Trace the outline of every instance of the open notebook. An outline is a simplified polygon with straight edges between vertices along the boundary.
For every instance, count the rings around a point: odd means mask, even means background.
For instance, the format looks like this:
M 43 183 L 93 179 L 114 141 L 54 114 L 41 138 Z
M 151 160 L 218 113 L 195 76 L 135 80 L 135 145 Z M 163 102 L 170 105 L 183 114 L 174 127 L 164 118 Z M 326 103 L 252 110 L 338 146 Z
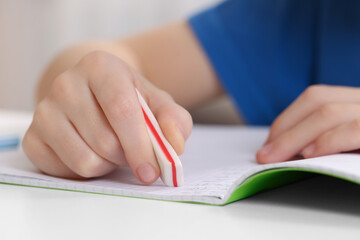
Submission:
M 181 157 L 184 169 L 184 186 L 176 188 L 164 186 L 160 180 L 150 186 L 144 186 L 139 183 L 128 168 L 120 168 L 116 171 L 104 177 L 85 181 L 75 181 L 48 176 L 40 173 L 29 161 L 22 151 L 0 152 L 0 182 L 14 184 L 85 192 L 175 201 L 192 202 L 220 205 L 226 204 L 254 194 L 260 191 L 276 187 L 306 176 L 311 172 L 320 173 L 348 180 L 360 184 L 360 155 L 354 154 L 341 154 L 304 160 L 299 160 L 266 165 L 258 165 L 255 160 L 255 153 L 266 137 L 267 129 L 262 128 L 199 126 L 195 126 L 192 135 L 186 145 L 186 151 Z

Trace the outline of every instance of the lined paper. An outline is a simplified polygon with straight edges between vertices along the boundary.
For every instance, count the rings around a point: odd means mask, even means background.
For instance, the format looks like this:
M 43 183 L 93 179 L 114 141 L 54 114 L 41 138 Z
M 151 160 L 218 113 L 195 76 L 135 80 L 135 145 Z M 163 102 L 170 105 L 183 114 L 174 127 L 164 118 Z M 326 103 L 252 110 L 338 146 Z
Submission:
M 195 126 L 192 135 L 187 143 L 185 152 L 181 157 L 184 170 L 184 186 L 176 188 L 166 186 L 159 180 L 150 186 L 144 186 L 135 178 L 129 168 L 119 168 L 111 174 L 100 178 L 83 181 L 71 180 L 53 177 L 41 173 L 33 166 L 21 150 L 0 153 L 0 182 L 51 188 L 116 195 L 165 200 L 198 202 L 212 204 L 221 204 L 225 203 L 233 191 L 250 176 L 258 172 L 273 168 L 294 167 L 322 171 L 360 182 L 360 156 L 356 154 L 341 154 L 311 159 L 264 165 L 257 164 L 255 160 L 255 153 L 265 139 L 268 130 L 264 128 L 253 128 L 234 126 Z

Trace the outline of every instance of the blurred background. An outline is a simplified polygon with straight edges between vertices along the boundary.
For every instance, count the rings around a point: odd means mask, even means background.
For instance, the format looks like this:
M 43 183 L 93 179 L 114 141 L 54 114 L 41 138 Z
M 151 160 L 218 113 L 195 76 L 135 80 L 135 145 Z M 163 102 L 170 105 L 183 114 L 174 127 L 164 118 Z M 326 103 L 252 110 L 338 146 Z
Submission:
M 67 46 L 86 39 L 107 38 L 115 38 L 145 30 L 170 21 L 188 17 L 193 14 L 220 1 L 218 0 L 97 0 L 0 0 L 0 109 L 33 110 L 34 106 L 33 95 L 37 80 L 49 61 L 60 51 Z

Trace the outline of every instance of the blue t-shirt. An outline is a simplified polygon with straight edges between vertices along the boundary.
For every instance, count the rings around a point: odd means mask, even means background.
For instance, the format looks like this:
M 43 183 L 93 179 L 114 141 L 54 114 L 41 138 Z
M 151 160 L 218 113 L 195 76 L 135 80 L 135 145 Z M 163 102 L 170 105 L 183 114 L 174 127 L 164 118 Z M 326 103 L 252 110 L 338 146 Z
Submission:
M 233 99 L 248 124 L 259 125 L 269 125 L 276 117 L 282 111 L 302 92 L 311 84 L 322 84 L 352 86 L 356 87 L 360 86 L 360 1 L 356 0 L 229 0 L 190 18 L 189 23 L 208 57 L 223 86 Z

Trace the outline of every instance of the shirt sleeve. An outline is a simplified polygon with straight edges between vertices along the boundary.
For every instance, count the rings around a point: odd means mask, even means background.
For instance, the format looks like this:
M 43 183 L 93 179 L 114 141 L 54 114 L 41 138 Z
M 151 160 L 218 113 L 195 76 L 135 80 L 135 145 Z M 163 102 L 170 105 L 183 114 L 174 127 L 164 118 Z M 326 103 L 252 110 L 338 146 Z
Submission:
M 283 109 L 287 107 L 311 82 L 313 71 L 313 46 L 315 41 L 317 1 L 307 0 L 229 0 L 193 16 L 189 20 L 189 24 L 211 63 L 223 86 L 235 103 L 239 111 L 247 123 L 255 125 L 269 125 Z

